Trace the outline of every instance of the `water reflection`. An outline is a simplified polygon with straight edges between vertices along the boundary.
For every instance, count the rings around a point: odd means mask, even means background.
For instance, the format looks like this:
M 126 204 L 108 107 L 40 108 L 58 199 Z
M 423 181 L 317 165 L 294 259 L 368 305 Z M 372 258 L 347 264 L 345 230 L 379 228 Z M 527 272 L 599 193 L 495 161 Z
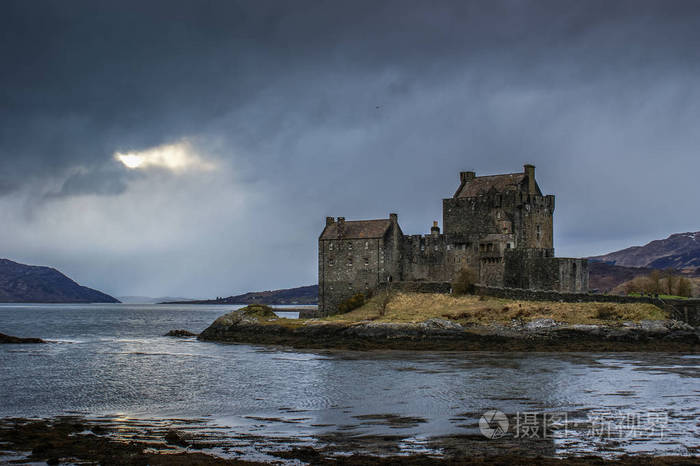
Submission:
M 0 306 L 0 319 L 4 332 L 53 339 L 55 343 L 39 346 L 4 345 L 0 351 L 0 417 L 54 416 L 70 413 L 93 417 L 121 415 L 120 419 L 202 419 L 234 436 L 258 435 L 272 438 L 301 439 L 311 442 L 365 442 L 368 449 L 376 448 L 382 437 L 391 438 L 394 446 L 429 448 L 433 438 L 443 438 L 440 448 L 465 449 L 474 442 L 484 442 L 478 427 L 479 417 L 488 409 L 498 409 L 512 419 L 519 413 L 566 412 L 572 430 L 533 445 L 508 438 L 487 444 L 492 448 L 536 448 L 541 452 L 660 451 L 685 453 L 699 447 L 696 422 L 700 410 L 698 400 L 699 357 L 660 353 L 578 354 L 554 353 L 444 353 L 308 351 L 203 342 L 161 336 L 170 329 L 183 328 L 197 332 L 232 307 L 156 306 L 35 306 L 28 309 Z M 601 408 L 620 413 L 643 413 L 654 409 L 668 413 L 667 433 L 663 438 L 600 439 L 591 434 L 591 413 Z

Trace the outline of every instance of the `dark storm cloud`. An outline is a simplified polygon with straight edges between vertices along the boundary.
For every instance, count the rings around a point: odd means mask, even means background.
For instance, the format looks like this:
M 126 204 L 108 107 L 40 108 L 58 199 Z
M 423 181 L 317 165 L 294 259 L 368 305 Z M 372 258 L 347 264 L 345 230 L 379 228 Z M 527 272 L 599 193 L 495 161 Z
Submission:
M 529 2 L 332 2 L 310 1 L 284 2 L 21 2 L 4 2 L 0 26 L 0 197 L 26 189 L 79 202 L 81 196 L 94 194 L 116 199 L 128 194 L 136 175 L 114 165 L 113 152 L 139 150 L 190 137 L 221 167 L 231 167 L 224 175 L 259 202 L 250 221 L 270 230 L 281 220 L 287 226 L 280 239 L 270 235 L 264 245 L 253 231 L 239 240 L 258 244 L 248 259 L 268 268 L 277 262 L 270 243 L 299 255 L 293 264 L 281 265 L 275 275 L 252 282 L 223 264 L 210 275 L 231 275 L 230 287 L 270 287 L 314 280 L 314 240 L 324 216 L 377 217 L 397 210 L 406 233 L 423 232 L 440 214 L 440 199 L 453 193 L 459 169 L 488 173 L 519 170 L 524 162 L 535 162 L 542 188 L 557 195 L 557 246 L 570 254 L 591 254 L 605 248 L 697 226 L 688 218 L 697 218 L 698 126 L 700 122 L 700 5 L 696 2 L 583 2 L 551 1 Z M 235 289 L 205 287 L 206 277 L 188 283 L 192 294 L 222 294 Z M 152 269 L 146 252 L 133 245 L 131 269 Z M 152 198 L 171 199 L 178 183 L 153 184 Z M 211 208 L 226 213 L 232 200 L 212 196 Z M 130 283 L 112 285 L 106 278 L 95 285 L 137 293 Z M 164 295 L 178 290 L 166 289 L 174 267 L 169 267 L 158 286 Z M 73 259 L 77 273 L 87 274 L 95 267 Z M 233 248 L 227 251 L 233 264 L 244 257 Z M 32 209 L 36 203 L 25 201 L 21 209 Z M 169 209 L 185 209 L 186 199 Z M 38 260 L 39 252 L 21 252 Z

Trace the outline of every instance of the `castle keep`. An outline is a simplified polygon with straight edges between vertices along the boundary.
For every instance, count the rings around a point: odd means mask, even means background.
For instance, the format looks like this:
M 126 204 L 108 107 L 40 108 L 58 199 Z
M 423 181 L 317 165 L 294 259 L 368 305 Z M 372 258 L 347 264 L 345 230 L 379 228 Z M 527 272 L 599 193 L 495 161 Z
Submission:
M 588 265 L 585 259 L 555 258 L 553 243 L 553 216 L 555 200 L 553 195 L 543 195 L 535 179 L 535 166 L 526 164 L 522 173 L 485 176 L 478 176 L 473 172 L 461 172 L 459 187 L 451 198 L 443 199 L 443 233 L 434 221 L 430 235 L 404 235 L 399 225 L 397 215 L 391 213 L 388 219 L 346 221 L 344 217 L 327 217 L 325 227 L 319 238 L 319 309 L 322 314 L 335 314 L 340 302 L 358 293 L 366 294 L 383 283 L 400 281 L 423 282 L 450 282 L 462 268 L 470 268 L 477 274 L 479 283 L 487 286 L 568 292 L 586 292 L 588 288 Z

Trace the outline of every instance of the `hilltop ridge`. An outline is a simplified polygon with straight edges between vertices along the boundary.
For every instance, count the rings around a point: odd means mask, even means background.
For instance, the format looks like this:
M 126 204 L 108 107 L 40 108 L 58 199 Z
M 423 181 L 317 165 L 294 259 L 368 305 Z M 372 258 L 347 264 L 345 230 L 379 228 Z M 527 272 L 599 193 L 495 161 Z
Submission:
M 605 262 L 614 265 L 628 267 L 645 267 L 655 269 L 673 268 L 693 273 L 700 271 L 700 231 L 672 234 L 667 238 L 652 241 L 642 246 L 634 246 L 603 255 L 588 257 L 593 261 Z

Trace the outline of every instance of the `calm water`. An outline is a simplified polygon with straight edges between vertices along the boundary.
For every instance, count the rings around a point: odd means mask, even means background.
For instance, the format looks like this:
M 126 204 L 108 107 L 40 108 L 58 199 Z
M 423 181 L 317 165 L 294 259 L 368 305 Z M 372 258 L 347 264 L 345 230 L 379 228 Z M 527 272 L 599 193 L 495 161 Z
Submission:
M 51 341 L 46 345 L 0 345 L 0 417 L 49 417 L 71 413 L 91 417 L 108 416 L 126 419 L 202 419 L 236 433 L 310 439 L 331 432 L 344 432 L 345 436 L 403 435 L 408 446 L 433 437 L 480 433 L 477 420 L 486 409 L 499 409 L 513 421 L 518 413 L 565 413 L 568 428 L 552 441 L 557 452 L 658 452 L 690 455 L 700 446 L 698 424 L 700 417 L 700 359 L 697 355 L 654 353 L 565 354 L 561 353 L 447 353 L 294 351 L 290 349 L 200 342 L 161 336 L 169 330 L 184 328 L 198 333 L 233 306 L 131 305 L 0 305 L 0 332 L 18 336 L 39 337 Z M 598 435 L 612 425 L 619 437 Z M 620 428 L 625 418 L 629 428 Z

